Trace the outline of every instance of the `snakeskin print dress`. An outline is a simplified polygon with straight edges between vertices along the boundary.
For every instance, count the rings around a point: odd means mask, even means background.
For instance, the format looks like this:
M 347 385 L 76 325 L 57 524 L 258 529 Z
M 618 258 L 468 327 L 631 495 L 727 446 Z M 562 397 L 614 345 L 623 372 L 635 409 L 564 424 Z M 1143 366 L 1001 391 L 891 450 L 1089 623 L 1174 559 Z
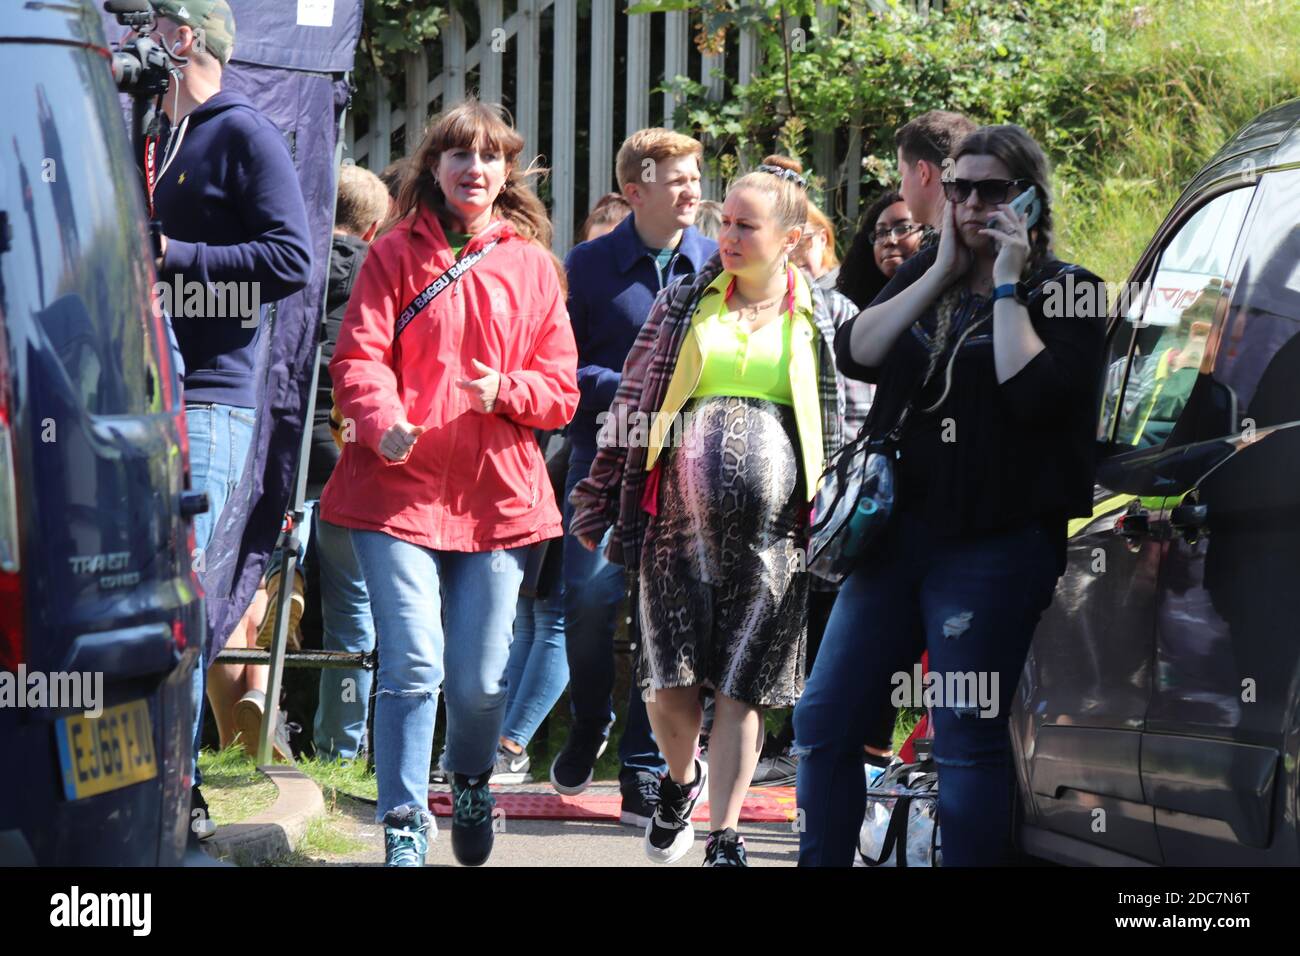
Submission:
M 797 432 L 792 408 L 762 399 L 739 397 L 704 397 L 691 400 L 684 411 L 680 443 L 663 451 L 657 512 L 647 529 L 640 571 L 642 677 L 653 689 L 706 685 L 733 699 L 758 707 L 791 706 L 803 692 L 807 627 L 808 574 L 802 569 L 807 505 L 799 463 Z

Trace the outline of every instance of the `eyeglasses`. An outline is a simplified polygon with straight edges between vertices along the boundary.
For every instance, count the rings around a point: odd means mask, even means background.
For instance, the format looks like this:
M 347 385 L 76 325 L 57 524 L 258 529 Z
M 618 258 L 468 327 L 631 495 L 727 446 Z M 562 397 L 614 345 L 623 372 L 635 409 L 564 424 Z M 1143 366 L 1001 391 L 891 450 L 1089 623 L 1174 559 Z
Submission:
M 955 179 L 942 182 L 945 198 L 954 203 L 964 203 L 974 189 L 981 202 L 988 205 L 996 205 L 1006 202 L 1008 194 L 1013 187 L 1019 192 L 1032 185 L 1032 181 L 1027 179 L 988 179 L 976 181 L 965 179 Z
M 891 227 L 884 227 L 878 228 L 872 233 L 873 245 L 879 245 L 885 243 L 891 238 L 897 242 L 914 233 L 923 229 L 923 225 L 914 223 L 900 222 Z

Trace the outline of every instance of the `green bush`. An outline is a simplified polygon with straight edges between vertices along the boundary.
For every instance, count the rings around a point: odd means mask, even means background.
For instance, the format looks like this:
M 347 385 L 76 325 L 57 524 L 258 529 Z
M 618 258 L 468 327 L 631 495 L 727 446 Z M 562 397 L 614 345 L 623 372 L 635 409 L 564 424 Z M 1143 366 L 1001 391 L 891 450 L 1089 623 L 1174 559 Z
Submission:
M 1186 180 L 1244 121 L 1300 91 L 1300 5 L 1291 0 L 1153 0 L 949 0 L 942 13 L 918 14 L 906 3 L 882 14 L 842 1 L 838 34 L 785 43 L 776 0 L 758 0 L 735 9 L 731 0 L 718 0 L 698 11 L 705 32 L 757 22 L 764 51 L 763 71 L 746 86 L 731 86 L 722 102 L 708 101 L 704 86 L 680 79 L 668 85 L 684 95 L 677 123 L 711 139 L 708 159 L 726 176 L 772 148 L 794 153 L 810 168 L 813 133 L 841 133 L 854 122 L 863 130 L 865 196 L 896 176 L 892 132 L 910 117 L 933 108 L 957 109 L 982 123 L 1016 122 L 1026 127 L 1046 149 L 1055 167 L 1059 255 L 1087 265 L 1110 280 L 1122 279 Z M 697 7 L 686 0 L 642 0 L 632 11 Z M 786 0 L 785 16 L 811 15 L 812 2 Z M 841 222 L 841 242 L 847 242 L 856 224 Z M 813 169 L 823 183 L 833 171 Z

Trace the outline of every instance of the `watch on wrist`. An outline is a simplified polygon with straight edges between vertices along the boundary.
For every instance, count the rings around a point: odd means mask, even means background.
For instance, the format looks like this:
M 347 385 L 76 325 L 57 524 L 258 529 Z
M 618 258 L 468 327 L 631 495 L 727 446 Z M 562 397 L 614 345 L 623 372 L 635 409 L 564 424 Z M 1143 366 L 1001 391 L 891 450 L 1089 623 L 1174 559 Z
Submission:
M 1015 283 L 1006 283 L 996 286 L 993 292 L 991 301 L 995 303 L 1001 298 L 1012 298 L 1021 305 L 1028 305 L 1028 291 L 1022 281 Z

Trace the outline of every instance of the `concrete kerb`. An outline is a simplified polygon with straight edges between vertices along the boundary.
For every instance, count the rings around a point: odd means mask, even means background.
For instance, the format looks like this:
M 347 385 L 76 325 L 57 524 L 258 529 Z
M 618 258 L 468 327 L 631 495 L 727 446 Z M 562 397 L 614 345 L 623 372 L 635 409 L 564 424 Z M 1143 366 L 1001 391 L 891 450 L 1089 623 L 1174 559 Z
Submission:
M 304 835 L 309 821 L 326 813 L 323 795 L 315 782 L 295 768 L 287 766 L 266 766 L 258 768 L 278 787 L 278 797 L 269 809 L 246 820 L 219 827 L 212 837 L 201 842 L 203 850 L 216 859 L 244 865 L 253 865 L 288 855 L 293 852 Z

